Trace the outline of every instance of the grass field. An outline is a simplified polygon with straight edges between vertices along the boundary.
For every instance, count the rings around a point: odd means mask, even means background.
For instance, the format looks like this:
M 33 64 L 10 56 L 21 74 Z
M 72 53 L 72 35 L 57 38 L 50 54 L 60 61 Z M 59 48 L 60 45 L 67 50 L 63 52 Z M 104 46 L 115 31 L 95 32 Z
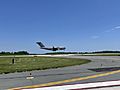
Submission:
M 5 73 L 21 72 L 25 71 L 40 70 L 55 68 L 64 67 L 68 66 L 79 65 L 84 64 L 90 62 L 90 60 L 80 59 L 65 58 L 61 58 L 45 57 L 15 57 L 15 64 L 12 64 L 12 59 L 14 58 L 10 57 L 0 57 L 0 74 Z

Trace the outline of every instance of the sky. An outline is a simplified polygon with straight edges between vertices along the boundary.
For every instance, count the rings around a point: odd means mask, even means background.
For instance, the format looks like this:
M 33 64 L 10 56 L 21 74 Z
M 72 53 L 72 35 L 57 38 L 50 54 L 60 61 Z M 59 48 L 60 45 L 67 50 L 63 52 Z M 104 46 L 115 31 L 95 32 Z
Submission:
M 64 46 L 66 47 L 66 51 L 90 51 L 111 50 L 120 50 L 120 0 L 0 0 L 0 51 L 9 51 L 11 52 L 25 50 L 31 53 L 45 53 L 50 51 L 40 50 L 36 43 L 36 42 L 41 41 L 46 46 Z

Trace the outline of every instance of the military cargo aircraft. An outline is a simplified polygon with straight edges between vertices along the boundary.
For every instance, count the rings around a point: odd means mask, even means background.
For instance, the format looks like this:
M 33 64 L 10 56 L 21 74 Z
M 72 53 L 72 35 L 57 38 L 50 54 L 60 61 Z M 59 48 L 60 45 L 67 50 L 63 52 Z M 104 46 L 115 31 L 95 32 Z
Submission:
M 41 43 L 43 42 L 36 42 L 40 47 L 40 49 L 42 49 L 54 51 L 61 50 L 65 50 L 67 48 L 63 47 L 53 47 L 55 46 L 51 47 L 46 47 Z

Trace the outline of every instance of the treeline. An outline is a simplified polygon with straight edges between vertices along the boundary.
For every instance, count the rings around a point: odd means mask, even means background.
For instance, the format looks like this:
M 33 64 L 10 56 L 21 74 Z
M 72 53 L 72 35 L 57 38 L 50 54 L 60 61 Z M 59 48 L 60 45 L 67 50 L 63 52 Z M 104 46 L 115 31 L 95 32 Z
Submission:
M 28 55 L 30 54 L 26 51 L 22 51 L 14 52 L 8 52 L 2 51 L 1 53 L 0 51 L 0 55 Z
M 97 51 L 93 52 L 57 52 L 45 53 L 46 54 L 91 54 L 104 53 L 120 53 L 120 51 Z M 0 55 L 38 55 L 36 54 L 31 54 L 26 51 L 22 51 L 14 52 L 8 52 L 2 51 L 1 53 L 0 51 Z
M 97 51 L 95 52 L 91 52 L 94 53 L 120 53 L 120 51 Z
M 52 52 L 50 53 L 44 53 L 47 54 L 86 54 L 91 52 Z
M 46 54 L 90 54 L 103 53 L 120 53 L 120 51 L 97 51 L 93 52 L 57 52 L 45 53 Z
M 44 53 L 47 54 L 78 54 L 78 52 L 52 52 L 50 53 Z

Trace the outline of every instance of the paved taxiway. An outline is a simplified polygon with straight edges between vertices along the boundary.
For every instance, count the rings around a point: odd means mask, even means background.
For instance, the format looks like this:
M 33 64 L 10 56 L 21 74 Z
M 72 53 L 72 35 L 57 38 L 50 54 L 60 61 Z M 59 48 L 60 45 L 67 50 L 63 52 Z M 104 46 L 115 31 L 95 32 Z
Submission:
M 48 85 L 43 83 L 49 83 L 49 82 L 53 84 L 53 85 L 57 85 L 56 84 L 52 82 L 57 82 L 62 81 L 62 83 L 58 83 L 61 85 L 66 84 L 73 84 L 93 82 L 103 81 L 116 80 L 120 80 L 120 71 L 116 73 L 108 73 L 110 72 L 114 70 L 119 70 L 120 64 L 120 56 L 82 56 L 72 55 L 70 56 L 64 56 L 62 57 L 71 58 L 83 58 L 92 60 L 92 62 L 90 63 L 79 66 L 80 65 L 68 67 L 55 69 L 46 70 L 38 71 L 24 72 L 20 73 L 2 74 L 0 76 L 0 90 L 11 88 L 21 87 L 23 86 L 27 86 L 34 87 L 30 85 L 34 85 L 39 84 L 38 86 L 40 86 L 42 84 L 46 85 L 46 86 Z M 30 72 L 34 78 L 30 80 L 26 79 L 27 75 L 28 77 Z M 104 75 L 99 77 L 100 74 L 102 74 Z M 63 81 L 65 80 L 68 80 L 68 82 Z M 91 77 L 92 76 L 93 76 L 96 75 L 96 77 Z M 89 77 L 90 78 L 84 79 L 87 77 Z M 102 73 L 107 73 L 109 74 L 104 74 Z M 76 79 L 72 81 L 71 79 Z M 79 79 L 82 78 L 84 78 L 83 79 Z M 98 69 L 101 68 L 103 69 Z

